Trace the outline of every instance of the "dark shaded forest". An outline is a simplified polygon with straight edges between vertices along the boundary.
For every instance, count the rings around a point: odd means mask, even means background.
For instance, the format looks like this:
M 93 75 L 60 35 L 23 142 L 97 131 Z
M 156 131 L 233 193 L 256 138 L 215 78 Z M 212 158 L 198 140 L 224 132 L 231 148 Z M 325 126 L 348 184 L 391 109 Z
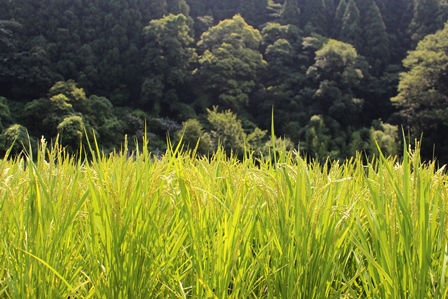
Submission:
M 448 2 L 443 0 L 123 0 L 0 0 L 0 152 L 4 153 L 12 145 L 12 153 L 18 153 L 28 140 L 53 139 L 58 135 L 69 151 L 75 151 L 94 133 L 102 150 L 108 153 L 122 144 L 124 135 L 139 141 L 146 133 L 151 150 L 165 150 L 167 136 L 176 143 L 182 137 L 185 147 L 195 148 L 199 154 L 210 154 L 221 144 L 226 151 L 241 154 L 249 148 L 256 155 L 265 154 L 272 145 L 269 131 L 273 120 L 278 147 L 298 149 L 307 156 L 320 159 L 345 159 L 360 151 L 370 155 L 377 152 L 377 143 L 385 155 L 399 154 L 403 131 L 412 139 L 422 137 L 422 152 L 425 159 L 435 158 L 444 163 L 448 160 L 448 97 Z

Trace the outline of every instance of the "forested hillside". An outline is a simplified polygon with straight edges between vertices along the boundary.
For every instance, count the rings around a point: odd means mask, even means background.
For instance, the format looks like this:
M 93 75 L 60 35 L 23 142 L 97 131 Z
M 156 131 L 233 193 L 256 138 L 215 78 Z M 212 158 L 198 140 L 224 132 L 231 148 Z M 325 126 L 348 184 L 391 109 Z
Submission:
M 174 142 L 183 136 L 185 146 L 195 147 L 199 138 L 198 152 L 204 154 L 214 151 L 220 142 L 228 152 L 241 153 L 248 148 L 260 154 L 269 146 L 271 122 L 274 114 L 275 132 L 284 147 L 297 148 L 310 157 L 343 159 L 361 150 L 370 155 L 376 151 L 375 139 L 386 154 L 396 154 L 401 137 L 401 128 L 413 138 L 423 136 L 423 158 L 437 157 L 442 163 L 448 161 L 444 154 L 448 149 L 448 28 L 448 0 L 125 0 L 0 0 L 0 148 L 2 153 L 18 138 L 12 152 L 20 151 L 20 142 L 28 143 L 27 131 L 33 141 L 45 136 L 48 140 L 58 135 L 69 149 L 76 150 L 86 139 L 83 132 L 95 132 L 102 150 L 109 151 L 120 145 L 125 134 L 130 138 L 140 138 L 147 131 L 151 148 L 164 150 L 167 133 Z

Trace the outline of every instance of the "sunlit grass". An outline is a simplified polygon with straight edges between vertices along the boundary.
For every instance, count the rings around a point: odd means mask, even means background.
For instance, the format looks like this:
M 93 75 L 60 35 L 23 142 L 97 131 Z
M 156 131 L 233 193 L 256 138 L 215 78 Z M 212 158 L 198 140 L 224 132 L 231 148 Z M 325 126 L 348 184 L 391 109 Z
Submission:
M 447 276 L 448 251 L 447 234 L 447 178 L 443 169 L 436 169 L 435 164 L 421 164 L 418 151 L 409 151 L 400 162 L 393 158 L 378 157 L 365 164 L 360 156 L 343 163 L 309 163 L 297 155 L 281 153 L 274 160 L 254 160 L 248 154 L 244 161 L 226 157 L 222 151 L 209 158 L 195 158 L 174 148 L 157 160 L 144 148 L 134 156 L 128 158 L 127 150 L 107 156 L 94 149 L 89 160 L 76 160 L 58 147 L 48 148 L 43 142 L 35 157 L 23 156 L 14 160 L 0 160 L 0 298 L 137 298 L 447 298 Z

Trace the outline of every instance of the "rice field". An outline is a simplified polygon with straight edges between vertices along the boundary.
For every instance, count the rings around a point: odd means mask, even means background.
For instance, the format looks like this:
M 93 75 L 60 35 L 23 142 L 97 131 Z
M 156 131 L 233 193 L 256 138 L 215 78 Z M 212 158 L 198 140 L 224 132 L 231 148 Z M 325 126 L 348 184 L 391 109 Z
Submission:
M 0 298 L 308 298 L 447 298 L 448 241 L 447 237 L 448 195 L 446 170 L 420 161 L 418 150 L 408 150 L 402 159 L 381 157 L 371 159 L 367 164 L 361 156 L 344 162 L 312 163 L 293 153 L 279 155 L 275 160 L 263 159 L 256 161 L 248 154 L 243 161 L 226 157 L 222 151 L 209 158 L 193 158 L 191 154 L 172 148 L 158 161 L 144 148 L 133 157 L 118 153 L 106 156 L 93 149 L 93 158 L 83 161 L 70 156 L 57 146 L 50 148 L 43 140 L 36 155 L 0 161 Z

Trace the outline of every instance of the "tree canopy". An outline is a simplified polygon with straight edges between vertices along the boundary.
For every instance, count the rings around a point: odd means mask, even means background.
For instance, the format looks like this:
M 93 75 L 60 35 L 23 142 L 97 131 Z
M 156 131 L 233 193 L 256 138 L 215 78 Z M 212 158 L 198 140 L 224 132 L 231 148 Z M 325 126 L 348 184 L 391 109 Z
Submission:
M 258 50 L 261 39 L 261 35 L 259 31 L 247 24 L 241 16 L 237 15 L 231 19 L 223 21 L 211 28 L 203 34 L 198 44 L 204 51 L 199 60 L 200 66 L 196 73 L 202 82 L 206 82 L 209 100 L 212 104 L 223 104 L 236 110 L 248 104 L 250 94 L 256 87 L 259 77 L 266 67 L 266 63 Z M 218 100 L 220 101 L 217 103 L 213 101 Z
M 407 70 L 406 72 L 401 73 L 398 89 L 398 95 L 391 100 L 400 108 L 399 114 L 404 124 L 416 135 L 423 133 L 427 144 L 435 144 L 439 146 L 436 152 L 442 152 L 447 149 L 448 144 L 446 141 L 448 125 L 448 112 L 447 108 L 448 96 L 448 22 L 443 29 L 433 34 L 426 36 L 423 40 L 419 42 L 415 50 L 409 52 L 408 56 L 402 61 Z
M 245 137 L 245 146 L 258 151 L 266 145 L 266 139 L 256 139 L 274 123 L 276 133 L 294 147 L 312 157 L 343 159 L 359 151 L 375 153 L 375 139 L 383 140 L 383 147 L 390 154 L 398 149 L 389 144 L 402 124 L 416 136 L 423 133 L 430 146 L 444 148 L 446 118 L 443 105 L 446 98 L 445 23 L 448 19 L 448 3 L 444 0 L 130 0 L 16 0 L 0 2 L 0 127 L 1 145 L 6 146 L 9 136 L 22 136 L 25 129 L 34 140 L 43 137 L 50 139 L 59 135 L 73 151 L 86 140 L 79 138 L 79 131 L 94 132 L 105 151 L 110 151 L 119 146 L 124 134 L 139 139 L 145 134 L 154 149 L 163 148 L 167 135 L 178 136 L 184 129 L 190 147 L 199 137 L 201 153 L 213 151 L 217 138 L 230 140 L 222 130 L 217 130 L 208 118 L 216 117 L 231 127 L 239 121 Z

